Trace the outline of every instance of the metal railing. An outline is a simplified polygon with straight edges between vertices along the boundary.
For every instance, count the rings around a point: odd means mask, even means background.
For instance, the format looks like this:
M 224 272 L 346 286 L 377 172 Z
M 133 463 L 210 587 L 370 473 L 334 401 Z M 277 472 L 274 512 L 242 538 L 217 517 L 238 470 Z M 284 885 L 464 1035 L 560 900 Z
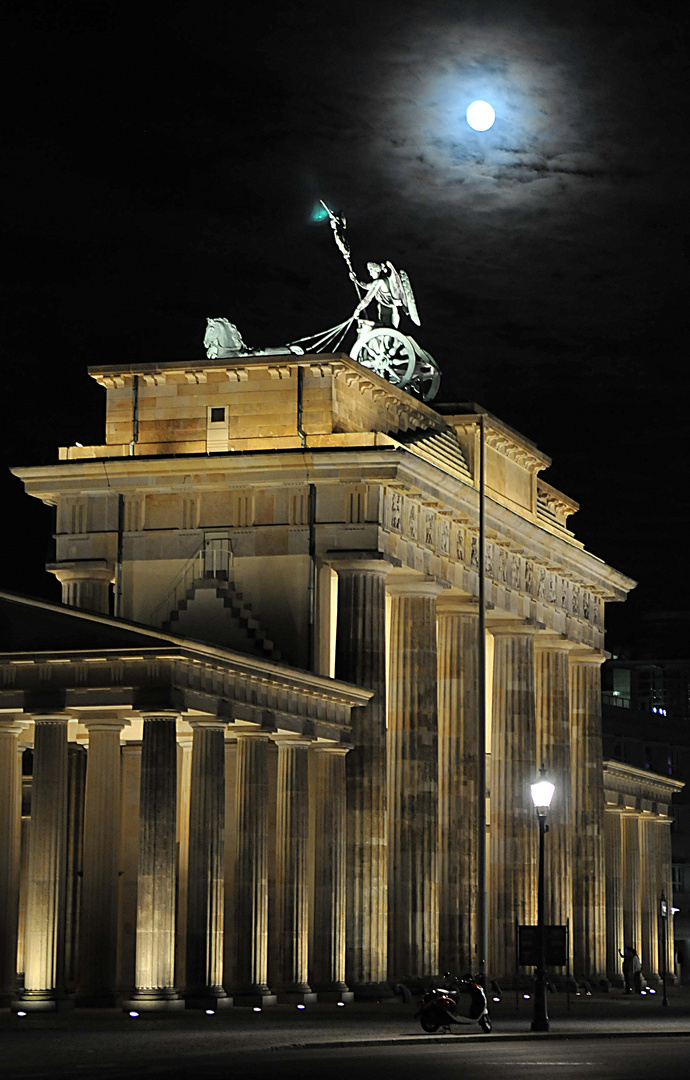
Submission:
M 170 618 L 171 613 L 177 609 L 179 604 L 186 596 L 195 581 L 209 578 L 229 582 L 233 556 L 230 541 L 226 538 L 208 538 L 188 561 L 163 599 L 153 610 L 150 617 L 150 625 L 161 626 Z

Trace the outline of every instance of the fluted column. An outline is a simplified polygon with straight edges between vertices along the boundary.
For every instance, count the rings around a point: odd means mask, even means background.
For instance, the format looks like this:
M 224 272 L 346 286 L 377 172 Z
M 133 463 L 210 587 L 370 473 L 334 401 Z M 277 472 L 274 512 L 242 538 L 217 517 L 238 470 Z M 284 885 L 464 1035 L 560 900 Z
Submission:
M 439 826 L 439 971 L 465 972 L 476 970 L 478 875 L 478 729 L 478 615 L 476 606 L 457 598 L 440 596 L 437 603 L 438 657 L 438 742 Z
M 190 847 L 190 811 L 192 764 L 193 732 L 182 730 L 178 727 L 176 739 L 177 743 L 177 790 L 176 821 L 177 873 L 175 967 L 177 985 L 183 987 L 187 986 L 187 954 L 188 900 Z
M 35 715 L 32 803 L 29 856 L 25 952 L 25 989 L 21 999 L 24 1009 L 55 1010 L 65 998 L 64 983 L 64 935 L 66 867 L 67 791 L 67 715 Z
M 136 981 L 136 945 L 137 899 L 140 821 L 139 807 L 141 786 L 142 743 L 137 741 L 123 743 L 121 751 L 120 869 L 122 873 L 119 892 L 118 941 L 118 986 L 129 995 L 133 992 Z
M 391 600 L 388 731 L 389 887 L 389 977 L 393 979 L 428 976 L 438 971 L 438 759 L 436 597 L 442 589 L 433 582 L 420 578 L 405 577 L 389 581 Z
M 641 949 L 639 949 L 643 969 L 646 979 L 653 983 L 659 981 L 659 937 L 658 932 L 659 910 L 659 900 L 662 886 L 659 876 L 659 861 L 656 846 L 656 821 L 650 816 L 645 814 L 640 821 L 640 850 L 641 876 L 640 880 L 641 900 Z
M 237 993 L 233 995 L 236 1003 L 266 1003 L 273 1000 L 268 985 L 268 775 L 267 758 L 269 738 L 265 733 L 237 733 L 236 785 L 235 929 L 235 973 Z
M 514 977 L 515 919 L 521 924 L 536 924 L 538 826 L 529 788 L 538 771 L 536 752 L 533 628 L 525 624 L 497 623 L 490 627 L 494 640 L 494 660 L 490 781 L 491 808 L 490 813 L 490 970 L 499 978 Z
M 311 750 L 315 771 L 314 827 L 315 837 L 315 864 L 312 967 L 312 983 L 320 998 L 330 995 L 346 1001 L 353 1000 L 345 980 L 346 942 L 346 762 L 347 746 L 315 744 Z
M 640 874 L 641 870 L 640 853 L 640 819 L 638 814 L 624 814 L 623 821 L 624 856 L 623 873 L 623 900 L 624 940 L 625 946 L 632 946 L 639 952 L 641 948 L 641 907 Z
M 80 743 L 68 742 L 66 883 L 64 951 L 65 957 L 65 988 L 69 994 L 77 990 L 79 975 L 80 934 L 83 882 L 84 835 L 84 819 L 87 761 L 87 748 Z
M 624 819 L 619 811 L 607 811 L 605 815 L 606 912 L 607 943 L 606 954 L 606 967 L 608 978 L 616 985 L 623 986 L 621 959 L 625 944 L 624 931 L 624 834 L 623 829 Z
M 81 721 L 89 732 L 84 815 L 83 867 L 80 933 L 79 982 L 78 997 L 80 1005 L 107 1005 L 115 1004 L 116 985 L 118 884 L 119 872 L 119 830 L 121 786 L 120 734 L 126 723 L 118 718 L 102 717 Z
M 237 787 L 236 775 L 237 753 L 237 740 L 226 731 L 224 748 L 225 770 L 225 828 L 224 851 L 224 919 L 223 984 L 226 991 L 231 992 L 238 984 L 235 970 L 236 960 L 235 952 L 236 942 L 235 894 L 236 829 L 236 809 Z
M 186 977 L 187 981 L 187 1004 L 206 1007 L 213 1002 L 226 997 L 223 987 L 225 791 L 225 724 L 219 720 L 188 718 L 193 730 L 192 764 L 190 802 Z
M 338 602 L 335 677 L 373 691 L 375 695 L 365 707 L 354 709 L 351 718 L 353 747 L 346 760 L 347 790 L 347 929 L 346 962 L 347 982 L 361 994 L 378 993 L 385 987 L 387 976 L 387 888 L 386 764 L 385 579 L 391 566 L 382 561 L 357 559 L 333 564 L 338 574 Z
M 545 910 L 544 917 L 546 925 L 565 925 L 569 919 L 572 924 L 572 824 L 568 660 L 569 645 L 566 641 L 553 635 L 537 635 L 534 640 L 535 654 L 535 687 L 537 754 L 537 766 L 544 764 L 549 778 L 556 785 L 548 817 L 549 833 L 545 848 Z
M 62 602 L 66 605 L 93 612 L 108 613 L 110 604 L 110 586 L 114 576 L 114 570 L 103 560 L 91 560 L 74 563 L 64 563 L 48 564 L 46 569 L 55 575 L 62 587 Z
M 276 914 L 278 941 L 278 963 L 280 998 L 284 1000 L 315 1001 L 316 997 L 311 993 L 308 981 L 309 921 L 308 836 L 309 812 L 309 779 L 308 768 L 310 740 L 294 736 L 284 735 L 273 738 L 278 746 L 278 771 L 276 801 Z
M 8 1005 L 16 995 L 18 919 L 21 818 L 21 762 L 18 746 L 18 736 L 27 725 L 18 718 L 8 717 L 0 718 L 0 821 L 2 825 L 0 832 L 0 1005 Z
M 601 689 L 600 666 L 605 657 L 594 653 L 578 653 L 570 653 L 569 673 L 571 734 L 571 781 L 574 833 L 573 858 L 573 969 L 574 975 L 599 978 L 605 976 L 605 925 L 604 818 L 603 760 L 601 725 Z
M 144 716 L 141 773 L 139 854 L 138 873 L 136 950 L 136 987 L 134 999 L 138 1008 L 164 1009 L 184 1007 L 175 989 L 174 955 L 175 949 L 176 845 L 176 775 L 177 771 L 176 716 L 158 714 Z

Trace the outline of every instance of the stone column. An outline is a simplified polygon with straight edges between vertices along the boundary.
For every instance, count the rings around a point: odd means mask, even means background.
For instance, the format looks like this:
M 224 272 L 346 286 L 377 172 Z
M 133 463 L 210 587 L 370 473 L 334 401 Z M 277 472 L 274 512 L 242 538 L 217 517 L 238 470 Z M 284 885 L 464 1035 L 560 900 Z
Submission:
M 25 953 L 25 988 L 22 997 L 22 1008 L 43 1011 L 55 1010 L 65 1001 L 64 978 L 64 930 L 65 908 L 67 807 L 67 715 L 35 715 L 34 720 L 33 782 L 28 877 Z
M 235 736 L 229 736 L 226 730 L 224 755 L 225 761 L 225 828 L 224 851 L 224 960 L 223 968 L 224 976 L 223 984 L 226 991 L 231 991 L 238 984 L 235 969 L 235 943 L 236 939 L 235 898 L 236 819 L 237 784 L 236 780 L 237 742 Z
M 638 814 L 628 813 L 623 816 L 624 862 L 623 899 L 624 937 L 625 946 L 633 946 L 639 953 L 641 948 L 641 914 L 640 875 L 641 871 L 640 852 L 640 819 Z
M 624 898 L 623 894 L 624 874 L 623 858 L 624 850 L 623 817 L 618 810 L 609 810 L 605 814 L 606 915 L 607 940 L 606 957 L 606 968 L 608 977 L 615 986 L 623 986 L 621 954 L 624 950 Z
M 139 804 L 141 785 L 141 768 L 142 742 L 124 742 L 121 748 L 121 762 L 120 869 L 122 873 L 119 892 L 118 969 L 118 986 L 129 995 L 133 992 L 136 982 L 136 969 L 135 964 L 136 948 L 137 898 L 139 843 Z
M 402 577 L 390 581 L 391 605 L 388 730 L 389 882 L 389 979 L 399 979 L 428 976 L 438 972 L 438 758 L 436 598 L 442 587 L 424 578 Z
M 21 761 L 18 745 L 18 736 L 27 725 L 20 718 L 0 717 L 0 820 L 3 824 L 0 833 L 0 1005 L 8 1005 L 16 997 L 18 921 L 21 819 Z
M 138 1009 L 184 1009 L 184 1002 L 178 997 L 174 979 L 176 874 L 176 716 L 162 714 L 144 715 L 141 773 L 136 948 L 136 988 L 132 1003 Z
M 537 635 L 534 640 L 535 654 L 535 702 L 536 706 L 537 766 L 545 765 L 548 777 L 556 786 L 548 816 L 549 833 L 545 845 L 545 921 L 547 925 L 572 925 L 572 824 L 568 656 L 570 646 L 567 641 L 554 635 Z
M 110 585 L 113 580 L 114 571 L 105 560 L 95 560 L 48 564 L 45 568 L 56 576 L 62 587 L 62 602 L 67 605 L 94 612 L 109 614 L 110 607 Z
M 601 721 L 601 688 L 600 667 L 604 657 L 595 653 L 578 651 L 570 653 L 571 784 L 573 807 L 574 840 L 573 851 L 573 921 L 572 926 L 573 970 L 575 977 L 600 978 L 605 976 L 606 925 L 604 859 L 604 814 L 603 763 Z
M 538 771 L 536 752 L 533 627 L 526 624 L 511 622 L 502 624 L 497 622 L 490 627 L 494 640 L 494 657 L 490 791 L 490 969 L 498 979 L 514 977 L 515 935 L 515 918 L 521 924 L 535 924 L 537 919 L 537 876 L 538 826 L 529 788 Z
M 268 779 L 267 758 L 269 738 L 264 732 L 237 732 L 236 787 L 235 927 L 235 973 L 237 993 L 233 994 L 235 1004 L 273 1004 L 277 1000 L 270 992 L 267 981 L 268 971 Z
M 309 923 L 308 827 L 309 821 L 308 759 L 310 740 L 296 736 L 285 735 L 273 737 L 278 747 L 278 769 L 276 803 L 276 914 L 278 941 L 279 1000 L 308 1002 L 316 1002 L 316 995 L 311 993 L 308 981 Z
M 188 1007 L 216 1007 L 220 1000 L 227 1001 L 223 985 L 224 905 L 225 763 L 225 724 L 217 719 L 189 717 L 193 730 L 192 767 L 190 799 L 188 896 L 187 915 L 186 996 Z
M 338 575 L 338 602 L 335 677 L 373 691 L 375 695 L 365 707 L 352 710 L 352 749 L 346 760 L 347 790 L 347 929 L 346 962 L 347 982 L 361 995 L 378 995 L 387 988 L 387 898 L 386 763 L 385 578 L 391 566 L 381 560 L 355 559 L 333 563 Z
M 311 751 L 316 773 L 314 818 L 315 828 L 315 860 L 312 972 L 313 985 L 322 1000 L 333 999 L 348 1002 L 355 998 L 345 982 L 346 940 L 346 826 L 347 815 L 346 792 L 346 762 L 347 746 L 315 744 Z
M 187 962 L 188 893 L 190 844 L 190 807 L 192 763 L 193 732 L 181 730 L 178 724 L 177 737 L 177 787 L 176 820 L 177 870 L 175 963 L 176 981 L 178 986 L 187 986 L 186 966 Z
M 439 596 L 437 604 L 438 652 L 438 737 L 439 833 L 439 971 L 468 972 L 477 969 L 477 905 L 479 884 L 477 859 L 478 845 L 477 831 L 479 794 L 478 783 L 478 617 L 476 604 L 453 597 Z
M 116 1001 L 117 922 L 119 867 L 119 834 L 121 783 L 120 733 L 126 722 L 116 717 L 106 716 L 81 721 L 89 732 L 84 817 L 83 868 L 80 931 L 78 1004 L 92 1006 L 113 1006 Z
M 65 987 L 68 993 L 75 993 L 79 978 L 79 949 L 82 902 L 84 819 L 87 761 L 87 751 L 85 746 L 75 742 L 68 742 L 67 815 L 66 891 L 65 904 Z
M 640 821 L 640 851 L 641 873 L 640 883 L 641 899 L 641 948 L 638 947 L 645 977 L 651 983 L 659 983 L 659 937 L 658 933 L 659 913 L 659 900 L 662 887 L 659 878 L 659 862 L 656 847 L 656 821 L 647 813 Z

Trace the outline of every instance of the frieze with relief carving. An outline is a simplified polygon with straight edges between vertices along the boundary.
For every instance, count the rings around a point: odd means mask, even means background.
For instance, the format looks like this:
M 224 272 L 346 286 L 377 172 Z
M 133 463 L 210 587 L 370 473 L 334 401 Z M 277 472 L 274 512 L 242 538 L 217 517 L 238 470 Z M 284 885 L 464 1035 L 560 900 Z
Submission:
M 439 546 L 442 555 L 447 556 L 450 554 L 450 523 L 447 518 L 443 518 L 441 522 L 439 534 Z
M 601 629 L 603 602 L 582 587 L 575 585 L 546 567 L 494 543 L 487 542 L 485 572 L 489 578 L 518 592 L 523 592 L 568 614 L 585 620 L 597 629 Z M 436 551 L 445 558 L 451 558 L 475 571 L 479 565 L 479 535 L 454 521 L 447 515 L 440 514 L 395 490 L 388 489 L 384 502 L 384 522 L 389 529 Z

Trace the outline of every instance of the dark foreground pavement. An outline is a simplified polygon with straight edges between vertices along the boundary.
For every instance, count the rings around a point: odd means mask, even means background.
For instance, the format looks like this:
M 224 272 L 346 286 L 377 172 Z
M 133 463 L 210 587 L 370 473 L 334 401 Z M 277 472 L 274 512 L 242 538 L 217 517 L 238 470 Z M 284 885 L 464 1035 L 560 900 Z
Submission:
M 641 1062 L 670 1054 L 674 1061 L 690 1061 L 690 988 L 670 987 L 668 1008 L 662 1005 L 661 992 L 652 997 L 625 996 L 620 990 L 572 998 L 568 1010 L 565 995 L 557 994 L 549 997 L 550 1034 L 533 1034 L 530 1030 L 532 1001 L 522 1001 L 516 1010 L 514 995 L 506 994 L 501 1004 L 492 1004 L 493 1033 L 485 1036 L 475 1025 L 454 1029 L 451 1035 L 425 1035 L 415 1017 L 417 1005 L 394 1000 L 349 1005 L 319 1004 L 304 1009 L 283 1005 L 255 1013 L 249 1008 L 236 1008 L 210 1016 L 194 1012 L 131 1018 L 117 1010 L 77 1010 L 69 1013 L 17 1016 L 0 1009 L 0 1076 L 5 1080 L 73 1077 L 82 1080 L 152 1076 L 208 1078 L 236 1073 L 245 1077 L 291 1075 L 292 1066 L 302 1076 L 354 1074 L 364 1080 L 377 1061 L 375 1076 L 390 1071 L 400 1077 L 421 1054 L 419 1067 L 437 1060 L 440 1071 L 462 1045 L 465 1064 L 476 1059 L 477 1076 L 494 1060 L 493 1077 L 522 1075 L 511 1070 L 521 1058 L 534 1064 L 534 1052 L 524 1050 L 524 1044 L 543 1045 L 544 1065 L 559 1072 L 568 1063 L 575 1067 L 592 1058 L 589 1076 L 596 1074 L 595 1057 L 605 1076 L 617 1075 L 615 1062 L 624 1059 L 640 1068 L 626 1073 L 628 1078 L 652 1074 Z M 612 1046 L 585 1053 L 581 1048 L 608 1038 Z M 668 1079 L 671 1075 L 670 1059 L 658 1072 Z M 690 1066 L 677 1075 L 690 1075 Z

